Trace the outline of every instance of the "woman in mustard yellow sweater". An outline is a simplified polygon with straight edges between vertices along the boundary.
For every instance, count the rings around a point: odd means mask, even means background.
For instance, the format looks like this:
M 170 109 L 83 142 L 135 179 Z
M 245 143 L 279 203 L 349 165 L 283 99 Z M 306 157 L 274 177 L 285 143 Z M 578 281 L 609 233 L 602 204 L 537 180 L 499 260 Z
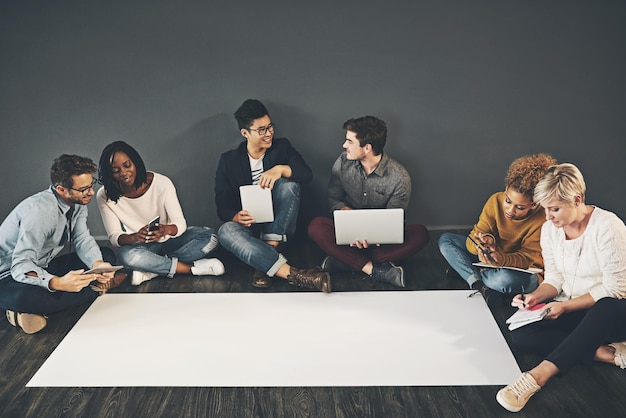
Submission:
M 478 220 L 468 237 L 450 233 L 443 233 L 439 240 L 440 251 L 450 265 L 473 289 L 480 290 L 487 299 L 492 290 L 502 293 L 512 293 L 529 292 L 535 289 L 542 279 L 539 273 L 532 274 L 521 271 L 502 268 L 506 266 L 522 269 L 534 268 L 543 269 L 543 264 L 539 242 L 541 227 L 545 220 L 544 210 L 533 202 L 533 194 L 536 184 L 550 166 L 556 164 L 556 160 L 547 154 L 537 154 L 518 158 L 510 165 L 505 180 L 505 190 L 492 195 L 485 204 Z M 480 267 L 473 265 L 477 262 L 488 264 L 493 267 Z

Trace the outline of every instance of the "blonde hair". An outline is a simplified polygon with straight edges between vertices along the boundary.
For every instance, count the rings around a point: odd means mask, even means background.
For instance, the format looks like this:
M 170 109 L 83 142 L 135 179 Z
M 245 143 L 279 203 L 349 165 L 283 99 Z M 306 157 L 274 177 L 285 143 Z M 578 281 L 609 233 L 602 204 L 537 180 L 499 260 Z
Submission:
M 551 166 L 535 187 L 534 196 L 534 201 L 542 206 L 550 201 L 555 199 L 567 203 L 575 203 L 575 197 L 580 196 L 584 202 L 586 188 L 585 181 L 580 171 L 574 164 L 566 163 Z
M 535 187 L 537 183 L 545 173 L 549 167 L 555 165 L 557 162 L 553 157 L 545 153 L 537 154 L 520 157 L 514 160 L 509 167 L 505 180 L 505 187 L 513 189 L 529 198 L 532 202 Z

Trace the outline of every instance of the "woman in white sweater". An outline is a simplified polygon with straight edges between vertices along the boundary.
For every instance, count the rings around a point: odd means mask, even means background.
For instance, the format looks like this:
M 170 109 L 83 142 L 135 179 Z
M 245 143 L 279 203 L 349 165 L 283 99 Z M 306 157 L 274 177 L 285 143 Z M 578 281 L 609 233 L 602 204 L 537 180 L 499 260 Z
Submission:
M 626 263 L 626 225 L 614 213 L 584 203 L 586 188 L 581 172 L 572 163 L 552 166 L 537 185 L 534 192 L 534 201 L 544 207 L 547 221 L 542 228 L 540 241 L 545 270 L 544 281 L 535 291 L 526 295 L 516 295 L 511 304 L 521 309 L 541 309 L 547 312 L 543 320 L 511 331 L 512 343 L 520 349 L 544 356 L 544 360 L 513 383 L 498 392 L 496 399 L 507 410 L 517 412 L 523 408 L 531 396 L 541 389 L 554 375 L 565 373 L 578 364 L 587 364 L 598 361 L 626 368 Z M 536 307 L 541 303 L 545 303 L 544 307 Z
M 137 285 L 159 275 L 165 275 L 171 278 L 175 273 L 201 275 L 220 275 L 224 273 L 224 265 L 217 258 L 205 259 L 217 246 L 217 236 L 211 228 L 187 226 L 174 186 L 170 179 L 160 174 L 146 171 L 142 158 L 133 147 L 122 141 L 116 141 L 106 146 L 101 155 L 99 163 L 99 180 L 104 186 L 97 191 L 97 202 L 110 242 L 116 247 L 122 264 L 133 270 L 132 284 Z M 156 217 L 160 218 L 155 228 L 149 228 L 148 223 Z

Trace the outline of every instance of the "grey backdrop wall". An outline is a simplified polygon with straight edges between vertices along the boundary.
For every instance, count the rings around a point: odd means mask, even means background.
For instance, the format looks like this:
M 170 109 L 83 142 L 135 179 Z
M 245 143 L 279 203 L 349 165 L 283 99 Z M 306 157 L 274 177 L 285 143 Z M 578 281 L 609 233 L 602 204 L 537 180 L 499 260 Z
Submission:
M 266 102 L 280 135 L 290 138 L 315 171 L 315 180 L 305 191 L 303 220 L 325 211 L 325 190 L 331 165 L 341 150 L 344 120 L 371 113 L 387 121 L 389 129 L 388 153 L 407 166 L 414 183 L 408 219 L 435 227 L 473 224 L 489 194 L 502 188 L 507 165 L 517 156 L 544 151 L 580 167 L 588 182 L 588 201 L 626 217 L 623 165 L 626 130 L 626 3 L 622 1 L 388 1 L 363 0 L 303 2 L 295 1 L 88 1 L 84 0 L 22 1 L 1 0 L 0 5 L 0 136 L 2 147 L 0 217 L 4 217 L 21 199 L 48 186 L 51 160 L 62 153 L 83 154 L 97 160 L 104 145 L 121 138 L 138 148 L 149 169 L 168 175 L 175 183 L 189 224 L 219 225 L 213 200 L 214 173 L 220 153 L 237 145 L 240 139 L 232 113 L 244 99 L 254 97 Z M 96 205 L 90 203 L 92 233 L 105 235 Z

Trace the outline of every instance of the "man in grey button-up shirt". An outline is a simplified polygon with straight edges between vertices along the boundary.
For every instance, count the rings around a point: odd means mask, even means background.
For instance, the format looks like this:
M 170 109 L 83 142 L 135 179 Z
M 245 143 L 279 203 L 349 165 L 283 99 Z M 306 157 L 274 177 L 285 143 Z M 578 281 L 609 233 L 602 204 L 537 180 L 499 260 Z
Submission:
M 52 187 L 25 199 L 10 213 L 0 226 L 0 307 L 7 310 L 7 317 L 11 323 L 29 333 L 37 332 L 47 324 L 43 315 L 95 300 L 97 293 L 88 286 L 93 280 L 106 284 L 114 273 L 96 274 L 81 274 L 86 267 L 111 266 L 107 260 L 114 261 L 114 254 L 109 249 L 105 258 L 87 226 L 87 205 L 93 196 L 95 181 L 92 174 L 97 168 L 91 159 L 74 155 L 64 155 L 55 160 L 51 170 Z M 68 254 L 57 257 L 65 247 L 69 247 Z M 76 253 L 69 253 L 73 247 Z
M 328 190 L 329 205 L 331 210 L 398 208 L 407 209 L 411 192 L 411 181 L 407 170 L 399 163 L 383 153 L 388 131 L 385 122 L 371 115 L 346 121 L 343 126 L 346 131 L 346 139 L 343 145 L 344 151 L 333 165 Z M 318 217 L 313 220 L 309 226 L 309 236 L 329 255 L 322 263 L 322 270 L 332 273 L 354 271 L 362 271 L 375 279 L 387 282 L 400 287 L 405 287 L 404 272 L 403 268 L 391 262 L 406 258 L 422 249 L 428 243 L 429 235 L 427 229 L 421 224 L 405 224 L 405 239 L 403 244 L 380 245 L 370 247 L 367 242 L 356 241 L 349 246 L 335 245 L 334 223 L 330 218 Z

